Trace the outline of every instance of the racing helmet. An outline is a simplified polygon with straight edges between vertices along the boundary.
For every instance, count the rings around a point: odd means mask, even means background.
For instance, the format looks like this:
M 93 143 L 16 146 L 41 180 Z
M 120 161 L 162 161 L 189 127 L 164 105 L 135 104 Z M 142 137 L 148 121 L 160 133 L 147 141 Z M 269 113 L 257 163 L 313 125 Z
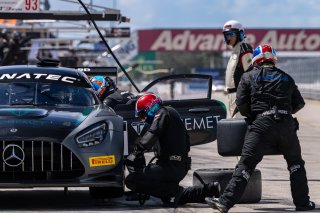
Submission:
M 237 42 L 243 41 L 245 37 L 244 29 L 242 25 L 239 21 L 235 20 L 230 20 L 226 22 L 223 27 L 223 32 L 225 41 L 228 45 L 230 43 L 230 39 L 229 41 L 228 36 L 237 36 Z
M 91 79 L 91 83 L 94 89 L 97 93 L 97 94 L 100 98 L 106 96 L 107 93 L 111 90 L 115 88 L 115 85 L 113 81 L 110 77 L 99 76 L 95 76 Z
M 156 113 L 160 107 L 162 103 L 162 101 L 159 97 L 152 93 L 147 93 L 143 95 L 137 100 L 135 108 L 135 114 L 140 120 L 145 122 L 149 124 L 151 124 L 153 120 Z
M 255 65 L 259 65 L 264 62 L 268 61 L 269 62 L 273 62 L 271 63 L 276 64 L 277 60 L 276 52 L 274 48 L 272 46 L 268 45 L 260 45 L 254 49 L 253 54 L 252 64 Z

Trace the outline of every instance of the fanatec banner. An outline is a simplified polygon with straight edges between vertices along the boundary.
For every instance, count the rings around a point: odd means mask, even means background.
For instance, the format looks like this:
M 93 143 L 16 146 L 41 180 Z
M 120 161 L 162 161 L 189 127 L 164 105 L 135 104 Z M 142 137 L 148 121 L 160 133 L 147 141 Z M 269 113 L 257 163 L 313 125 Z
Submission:
M 139 52 L 152 51 L 222 51 L 227 49 L 221 29 L 160 29 L 156 30 L 138 30 L 139 48 Z M 254 47 L 258 46 L 260 44 L 270 44 L 278 51 L 320 51 L 320 29 L 245 29 L 246 41 Z

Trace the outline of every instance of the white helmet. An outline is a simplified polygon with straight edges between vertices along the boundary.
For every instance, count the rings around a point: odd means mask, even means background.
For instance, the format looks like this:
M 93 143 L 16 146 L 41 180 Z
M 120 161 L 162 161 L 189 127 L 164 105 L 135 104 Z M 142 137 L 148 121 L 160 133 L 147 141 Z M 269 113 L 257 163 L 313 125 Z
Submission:
M 239 21 L 234 20 L 230 20 L 226 22 L 223 27 L 223 33 L 225 37 L 225 41 L 228 45 L 229 42 L 226 35 L 227 34 L 231 32 L 236 32 L 236 33 L 238 37 L 237 43 L 239 41 L 243 41 L 246 36 L 245 37 L 244 29 L 242 25 Z
M 242 25 L 239 21 L 234 20 L 230 20 L 226 22 L 223 27 L 223 32 L 236 30 L 238 31 L 242 31 L 240 30 L 244 31 L 244 29 Z

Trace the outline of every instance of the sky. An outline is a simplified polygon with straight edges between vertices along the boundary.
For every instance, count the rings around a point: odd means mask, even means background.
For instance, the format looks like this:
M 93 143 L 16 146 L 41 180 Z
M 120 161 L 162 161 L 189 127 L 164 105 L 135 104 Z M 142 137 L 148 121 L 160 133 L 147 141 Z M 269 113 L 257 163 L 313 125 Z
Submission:
M 225 0 L 92 0 L 94 4 L 107 7 L 119 9 L 122 15 L 129 17 L 131 20 L 130 24 L 122 23 L 115 26 L 124 27 L 130 27 L 131 30 L 144 29 L 179 28 L 221 28 L 226 21 L 233 19 L 240 21 L 245 28 L 320 28 L 320 0 Z M 65 10 L 65 8 L 76 10 L 80 8 L 78 5 L 67 3 L 62 0 L 50 0 L 52 10 Z M 82 1 L 89 4 L 90 0 L 83 0 Z

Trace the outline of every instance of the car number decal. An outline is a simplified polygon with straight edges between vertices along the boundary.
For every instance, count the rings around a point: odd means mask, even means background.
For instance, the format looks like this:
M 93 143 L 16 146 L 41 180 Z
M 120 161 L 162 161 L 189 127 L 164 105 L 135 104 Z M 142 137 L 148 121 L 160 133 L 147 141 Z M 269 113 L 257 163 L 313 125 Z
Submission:
M 90 157 L 90 159 L 89 157 L 90 167 L 102 166 L 115 165 L 115 157 L 114 155 L 110 155 L 108 156 L 104 156 Z

